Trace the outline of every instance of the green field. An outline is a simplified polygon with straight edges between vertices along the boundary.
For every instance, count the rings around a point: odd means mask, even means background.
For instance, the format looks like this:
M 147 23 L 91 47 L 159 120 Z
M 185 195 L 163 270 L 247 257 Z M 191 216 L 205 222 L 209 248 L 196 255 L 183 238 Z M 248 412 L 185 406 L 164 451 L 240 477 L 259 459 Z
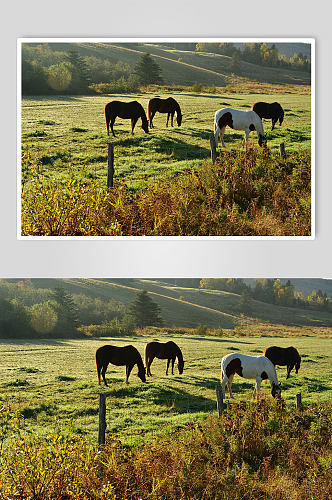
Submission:
M 282 346 L 294 345 L 302 355 L 302 364 L 299 374 L 293 373 L 287 381 L 285 367 L 276 369 L 284 391 L 282 395 L 288 406 L 294 406 L 296 393 L 301 392 L 304 404 L 331 399 L 332 392 L 332 374 L 331 370 L 332 340 L 305 336 L 293 338 L 235 337 L 197 337 L 193 335 L 167 336 L 167 340 L 173 339 L 182 349 L 185 361 L 185 369 L 182 377 L 175 371 L 174 376 L 165 376 L 166 361 L 154 360 L 151 369 L 153 375 L 145 385 L 136 376 L 136 366 L 130 377 L 128 387 L 124 382 L 124 368 L 109 366 L 106 376 L 110 388 L 98 387 L 94 357 L 95 349 L 105 344 L 125 345 L 131 343 L 143 354 L 145 342 L 155 339 L 166 341 L 164 336 L 157 333 L 154 337 L 137 336 L 132 338 L 104 338 L 89 340 L 2 340 L 0 346 L 2 356 L 1 371 L 0 400 L 9 402 L 13 408 L 20 410 L 22 427 L 43 434 L 58 425 L 71 425 L 74 433 L 84 435 L 93 440 L 97 439 L 98 421 L 98 393 L 103 390 L 107 395 L 107 431 L 119 437 L 122 442 L 131 445 L 141 441 L 143 436 L 157 433 L 165 423 L 177 426 L 206 417 L 208 413 L 216 411 L 215 389 L 220 376 L 220 361 L 224 355 L 237 351 L 252 355 L 259 355 L 267 346 L 275 344 Z M 233 392 L 236 399 L 247 401 L 251 399 L 254 381 L 234 377 Z M 263 384 L 263 392 L 270 399 L 269 384 Z
M 253 103 L 261 100 L 271 102 L 278 100 L 285 110 L 285 119 L 282 127 L 277 126 L 275 130 L 271 132 L 271 121 L 264 121 L 265 130 L 272 153 L 278 154 L 280 142 L 284 142 L 288 153 L 311 149 L 311 97 L 299 88 L 298 93 L 288 93 L 285 86 L 285 92 L 281 94 L 240 93 L 204 94 L 189 92 L 161 92 L 132 95 L 37 97 L 25 97 L 22 101 L 22 147 L 25 155 L 29 154 L 38 166 L 37 170 L 43 177 L 57 180 L 67 178 L 69 174 L 81 172 L 85 178 L 96 181 L 102 185 L 106 185 L 107 165 L 107 142 L 112 141 L 115 145 L 115 183 L 122 182 L 135 189 L 140 188 L 162 177 L 173 177 L 189 168 L 199 167 L 203 161 L 210 158 L 210 137 L 213 131 L 213 120 L 215 111 L 224 107 L 232 107 L 244 110 L 249 109 Z M 164 98 L 173 95 L 180 104 L 183 114 L 183 122 L 181 127 L 165 128 L 166 114 L 157 114 L 154 119 L 155 130 L 146 135 L 140 127 L 140 119 L 136 126 L 134 137 L 130 133 L 130 121 L 117 119 L 114 127 L 116 138 L 107 137 L 104 115 L 104 107 L 107 102 L 116 99 L 127 101 L 137 99 L 146 110 L 149 99 L 156 96 Z M 243 132 L 226 129 L 225 141 L 228 148 L 238 150 L 242 148 Z M 253 142 L 257 143 L 256 134 L 251 134 Z M 29 172 L 28 178 L 33 182 L 33 173 Z M 28 173 L 23 170 L 23 176 Z

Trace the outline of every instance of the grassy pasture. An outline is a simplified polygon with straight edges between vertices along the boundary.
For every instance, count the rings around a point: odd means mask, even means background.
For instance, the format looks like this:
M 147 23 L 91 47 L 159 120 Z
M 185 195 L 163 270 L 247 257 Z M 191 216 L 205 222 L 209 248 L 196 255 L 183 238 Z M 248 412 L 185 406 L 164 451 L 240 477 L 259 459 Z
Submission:
M 9 401 L 13 408 L 20 409 L 22 417 L 21 423 L 25 428 L 43 434 L 54 427 L 56 423 L 63 425 L 71 423 L 74 433 L 85 435 L 90 439 L 96 440 L 98 423 L 98 394 L 100 390 L 107 392 L 107 413 L 108 431 L 118 436 L 123 443 L 132 444 L 141 440 L 141 436 L 155 433 L 168 421 L 175 426 L 182 425 L 188 422 L 205 418 L 207 414 L 216 408 L 215 388 L 220 376 L 220 361 L 223 355 L 236 351 L 258 356 L 268 345 L 296 346 L 302 355 L 302 366 L 298 375 L 293 374 L 287 382 L 285 367 L 277 369 L 287 407 L 294 405 L 296 393 L 301 392 L 304 404 L 331 399 L 332 392 L 332 374 L 331 369 L 332 339 L 306 337 L 269 339 L 261 337 L 224 337 L 220 338 L 187 336 L 175 336 L 171 338 L 181 346 L 185 361 L 184 375 L 165 376 L 166 360 L 154 360 L 151 369 L 153 375 L 145 385 L 136 376 L 136 366 L 130 376 L 129 387 L 124 384 L 124 367 L 109 366 L 106 376 L 110 388 L 98 387 L 94 358 L 95 349 L 107 343 L 117 345 L 134 344 L 143 355 L 145 343 L 153 339 L 165 341 L 165 337 L 157 334 L 154 338 L 139 336 L 132 338 L 105 338 L 89 340 L 49 340 L 41 341 L 31 340 L 1 341 L 0 350 L 2 355 L 0 393 L 0 400 Z M 250 400 L 255 381 L 235 377 L 233 384 L 234 397 L 238 400 Z M 270 399 L 269 384 L 263 384 L 263 392 Z
M 115 181 L 125 182 L 130 188 L 137 189 L 147 185 L 154 180 L 169 176 L 173 177 L 189 168 L 199 167 L 203 161 L 210 158 L 209 138 L 213 130 L 213 119 L 215 111 L 223 107 L 232 107 L 245 110 L 250 108 L 255 101 L 264 100 L 271 102 L 277 100 L 285 108 L 285 118 L 283 126 L 271 131 L 271 120 L 264 122 L 269 148 L 277 155 L 280 142 L 285 142 L 287 152 L 311 149 L 311 120 L 310 95 L 303 93 L 287 93 L 286 86 L 284 94 L 273 94 L 247 93 L 203 94 L 191 92 L 176 92 L 148 93 L 133 95 L 36 97 L 27 97 L 22 99 L 22 144 L 23 150 L 37 160 L 39 173 L 48 178 L 58 180 L 64 179 L 73 172 L 82 172 L 85 177 L 105 186 L 107 169 L 107 142 L 111 141 L 115 142 Z M 107 137 L 104 115 L 104 105 L 113 99 L 128 100 L 138 99 L 146 111 L 149 99 L 157 95 L 163 98 L 172 95 L 179 101 L 183 112 L 183 122 L 181 127 L 165 128 L 166 114 L 156 114 L 154 121 L 155 129 L 147 135 L 141 130 L 140 119 L 136 126 L 134 136 L 130 136 L 130 121 L 117 118 L 114 129 L 117 136 L 115 140 Z M 240 149 L 242 145 L 243 133 L 227 129 L 225 139 L 228 148 Z M 256 144 L 256 134 L 252 134 L 252 137 Z

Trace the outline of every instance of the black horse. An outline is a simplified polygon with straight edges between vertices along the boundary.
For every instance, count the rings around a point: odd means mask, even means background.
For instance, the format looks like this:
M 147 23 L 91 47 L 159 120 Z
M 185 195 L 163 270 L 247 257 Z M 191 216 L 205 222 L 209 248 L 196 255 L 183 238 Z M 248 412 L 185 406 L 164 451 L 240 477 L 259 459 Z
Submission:
M 272 346 L 264 350 L 264 356 L 268 358 L 276 367 L 276 365 L 283 366 L 287 365 L 287 375 L 286 379 L 288 379 L 292 370 L 295 366 L 296 375 L 297 374 L 301 364 L 301 357 L 298 352 L 296 348 L 292 347 L 283 348 L 275 346 Z
M 163 359 L 167 359 L 167 364 L 166 375 L 168 375 L 168 372 L 170 361 L 172 361 L 172 376 L 174 373 L 174 364 L 177 357 L 177 363 L 179 374 L 183 374 L 184 363 L 183 356 L 181 351 L 179 347 L 172 340 L 166 343 L 162 343 L 153 341 L 146 344 L 145 351 L 145 360 L 146 372 L 148 376 L 152 376 L 151 375 L 150 367 L 154 358 Z
M 119 117 L 125 119 L 131 119 L 131 127 L 132 125 L 131 134 L 133 135 L 134 128 L 138 119 L 141 118 L 142 122 L 142 126 L 143 130 L 147 133 L 149 132 L 148 121 L 144 110 L 142 106 L 139 102 L 135 101 L 127 102 L 116 101 L 112 101 L 105 105 L 105 115 L 107 130 L 107 135 L 109 135 L 109 124 L 113 135 L 115 137 L 113 127 L 116 117 Z
M 105 378 L 106 371 L 109 363 L 118 366 L 126 366 L 126 384 L 128 384 L 129 376 L 135 364 L 138 366 L 138 376 L 142 382 L 146 382 L 145 370 L 141 356 L 137 349 L 131 345 L 120 347 L 109 345 L 104 345 L 96 350 L 95 356 L 96 362 L 98 380 L 98 384 L 100 384 L 100 373 L 106 386 L 108 385 Z
M 261 119 L 265 118 L 266 119 L 272 119 L 272 131 L 274 127 L 278 120 L 280 125 L 282 124 L 284 117 L 284 110 L 278 102 L 269 103 L 263 102 L 257 102 L 252 106 L 252 110 L 259 115 Z
M 180 107 L 177 101 L 174 98 L 170 97 L 166 99 L 156 98 L 151 99 L 148 104 L 148 115 L 150 128 L 153 128 L 153 124 L 152 121 L 154 116 L 157 111 L 161 113 L 167 113 L 166 127 L 168 127 L 169 118 L 171 117 L 171 126 L 173 126 L 173 118 L 176 111 L 177 117 L 177 123 L 179 127 L 182 122 L 182 115 Z

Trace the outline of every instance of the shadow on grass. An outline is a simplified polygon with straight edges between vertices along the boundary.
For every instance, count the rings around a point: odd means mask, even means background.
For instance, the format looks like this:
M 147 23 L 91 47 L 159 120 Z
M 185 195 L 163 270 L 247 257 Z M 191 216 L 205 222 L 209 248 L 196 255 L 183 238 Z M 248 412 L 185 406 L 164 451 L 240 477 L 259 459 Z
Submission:
M 139 384 L 131 387 L 126 386 L 119 389 L 115 389 L 107 392 L 107 397 L 112 399 L 114 398 L 119 405 L 119 398 L 124 398 L 126 401 L 129 397 L 138 399 L 143 405 L 146 402 L 172 409 L 178 413 L 194 413 L 198 411 L 208 411 L 213 408 L 215 408 L 216 402 L 212 399 L 201 396 L 197 396 L 190 394 L 184 390 L 172 387 L 165 387 L 151 383 Z M 106 401 L 106 405 L 110 407 L 113 403 Z M 173 380 L 177 378 L 174 375 Z
M 153 134 L 136 137 L 132 136 L 124 139 L 119 140 L 118 145 L 121 146 L 130 146 L 135 147 L 144 145 L 146 147 L 150 154 L 157 153 L 163 153 L 172 157 L 172 159 L 179 161 L 183 160 L 208 158 L 210 154 L 210 149 L 202 147 L 195 144 L 188 144 L 188 142 L 177 137 L 173 137 L 154 135 Z M 201 132 L 196 130 L 195 129 L 191 135 L 196 135 L 196 137 L 207 138 L 210 136 L 210 132 Z M 178 130 L 176 130 L 177 134 L 185 134 Z
M 39 405 L 34 407 L 23 408 L 22 415 L 25 419 L 37 419 L 38 415 L 42 413 L 44 413 L 49 416 L 56 414 L 56 410 L 54 406 L 55 405 L 45 404 L 43 403 Z

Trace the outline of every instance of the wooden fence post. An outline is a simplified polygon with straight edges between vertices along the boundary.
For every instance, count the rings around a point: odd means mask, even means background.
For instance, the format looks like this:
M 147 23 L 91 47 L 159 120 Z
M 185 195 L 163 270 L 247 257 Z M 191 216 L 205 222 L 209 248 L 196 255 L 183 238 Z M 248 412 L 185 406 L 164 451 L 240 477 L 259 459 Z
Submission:
M 296 408 L 300 410 L 304 409 L 303 408 L 302 402 L 301 393 L 297 393 L 299 394 L 296 394 Z
M 211 135 L 210 140 L 211 156 L 211 160 L 213 164 L 215 163 L 216 159 L 216 144 L 214 135 Z
M 108 168 L 107 183 L 107 187 L 109 188 L 113 187 L 114 166 L 114 147 L 113 143 L 108 143 Z
M 280 154 L 283 159 L 286 159 L 287 155 L 286 156 L 285 145 L 282 141 L 282 143 L 280 143 Z
M 106 394 L 104 393 L 100 393 L 99 396 L 99 423 L 98 440 L 98 444 L 101 445 L 105 444 L 106 419 Z
M 222 415 L 224 407 L 223 406 L 223 395 L 222 391 L 221 386 L 219 383 L 216 387 L 217 404 L 218 414 L 219 418 Z

